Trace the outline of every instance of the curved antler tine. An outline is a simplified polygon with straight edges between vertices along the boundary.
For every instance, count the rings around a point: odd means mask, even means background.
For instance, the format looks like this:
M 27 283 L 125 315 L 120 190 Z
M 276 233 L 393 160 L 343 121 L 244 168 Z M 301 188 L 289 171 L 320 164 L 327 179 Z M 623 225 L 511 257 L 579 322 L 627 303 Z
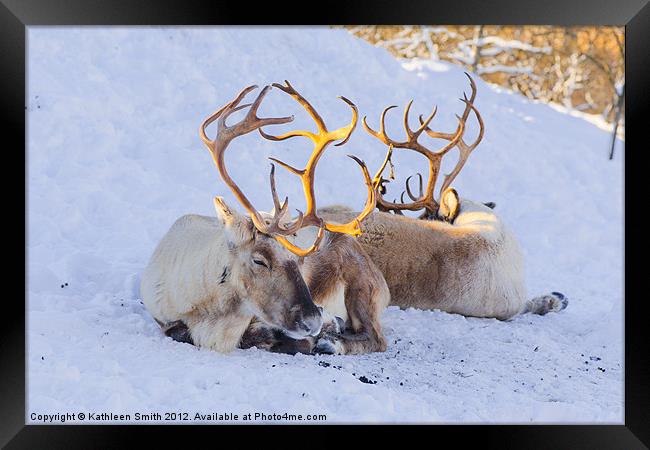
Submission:
M 482 140 L 484 135 L 485 127 L 484 129 L 484 124 L 481 116 L 477 110 L 475 109 L 473 105 L 472 104 L 472 109 L 474 110 L 477 120 L 478 120 L 480 129 L 479 134 L 477 138 L 473 144 L 470 146 L 473 148 L 477 146 Z
M 364 178 L 365 183 L 368 189 L 368 198 L 366 204 L 366 208 L 364 208 L 364 213 L 367 208 L 370 204 L 370 208 L 367 213 L 365 213 L 363 217 L 358 219 L 360 222 L 368 214 L 373 210 L 376 202 L 375 197 L 375 192 L 373 180 L 371 178 L 367 167 L 365 162 L 353 155 L 346 155 L 356 161 L 359 165 L 362 171 Z M 381 173 L 378 174 L 381 176 Z
M 470 82 L 470 86 L 472 90 L 472 94 L 470 97 L 470 102 L 473 102 L 476 96 L 476 93 L 477 91 L 475 82 L 468 72 L 464 72 L 465 74 L 468 78 Z
M 460 135 L 461 138 L 464 132 L 465 126 L 466 121 L 456 114 L 454 114 L 456 118 L 457 118 L 459 122 L 457 128 L 456 133 L 454 133 L 454 139 L 456 139 L 456 136 Z
M 284 201 L 280 207 L 280 211 L 284 214 L 284 213 L 288 208 L 289 203 L 288 196 L 285 196 L 285 197 Z
M 251 102 L 246 104 L 240 105 L 234 108 L 228 107 L 224 110 L 223 114 L 218 118 L 217 125 L 219 132 L 227 128 L 225 122 L 228 117 L 234 113 L 243 109 L 250 106 Z
M 406 203 L 404 201 L 404 197 L 405 191 L 402 191 L 401 195 L 400 196 L 400 203 L 402 204 Z
M 413 99 L 411 99 L 406 106 L 404 112 L 403 121 L 403 125 L 406 133 L 409 138 L 413 137 L 413 133 L 408 124 L 408 118 L 409 112 L 413 102 Z
M 385 131 L 385 118 L 386 114 L 389 110 L 398 107 L 395 105 L 391 105 L 383 110 L 383 111 L 380 118 L 380 132 L 383 136 L 387 138 Z
M 294 120 L 294 115 L 277 118 L 259 118 L 257 115 L 258 110 L 261 103 L 264 98 L 272 88 L 270 85 L 266 85 L 262 90 L 255 100 L 251 103 L 251 107 L 246 117 L 247 120 L 258 123 L 258 130 L 261 131 L 261 127 L 264 126 L 276 124 L 282 124 L 290 122 Z
M 355 104 L 348 99 L 340 95 L 339 98 L 349 105 L 351 107 L 353 115 L 350 124 L 338 130 L 345 134 L 344 140 L 334 146 L 341 146 L 345 144 L 349 139 L 352 133 L 356 127 L 358 120 L 358 110 Z
M 354 160 L 360 167 L 362 171 L 368 194 L 363 210 L 352 220 L 344 225 L 325 223 L 325 227 L 328 231 L 348 234 L 354 236 L 361 234 L 361 223 L 374 209 L 376 205 L 376 189 L 372 179 L 370 177 L 366 164 L 356 156 L 348 154 L 347 156 Z
M 438 155 L 444 155 L 450 150 L 458 144 L 462 137 L 464 132 L 465 122 L 459 115 L 455 115 L 458 120 L 458 127 L 456 132 L 446 145 L 441 149 L 434 153 Z M 432 133 L 427 133 L 430 135 Z M 435 135 L 431 137 L 436 137 Z
M 224 112 L 226 117 L 233 112 L 240 110 L 249 105 L 243 105 L 238 107 L 231 111 L 228 110 L 239 103 L 249 92 L 257 88 L 257 85 L 252 85 L 245 88 L 238 94 L 234 100 L 223 106 L 204 121 L 200 126 L 199 131 L 200 137 L 205 144 L 209 146 L 213 145 L 215 141 L 208 139 L 206 132 L 206 127 L 221 117 Z
M 218 126 L 220 130 L 225 129 L 225 119 L 233 113 L 251 105 L 252 104 L 239 105 L 239 104 L 247 94 L 253 90 L 259 87 L 256 85 L 251 85 L 241 91 L 236 98 L 227 105 L 224 109 L 223 114 L 219 117 Z
M 449 187 L 455 178 L 460 172 L 465 164 L 469 156 L 481 141 L 484 134 L 484 124 L 480 115 L 480 114 L 473 104 L 468 101 L 465 102 L 469 106 L 468 111 L 472 110 L 476 116 L 479 123 L 479 133 L 476 139 L 471 145 L 467 145 L 464 141 L 459 139 L 458 144 L 460 152 L 457 164 L 450 173 L 445 174 L 440 190 L 440 196 Z
M 271 157 L 269 157 L 269 159 L 277 163 L 286 169 L 290 172 L 296 175 L 301 176 L 303 175 L 305 171 L 303 170 L 297 169 L 275 158 Z
M 293 137 L 297 137 L 301 136 L 309 138 L 313 141 L 315 140 L 315 136 L 313 133 L 303 130 L 297 130 L 286 133 L 278 136 L 265 133 L 260 127 L 258 131 L 265 139 L 273 141 L 282 141 Z M 293 116 L 291 116 L 291 117 L 293 121 Z
M 374 131 L 373 129 L 368 126 L 367 121 L 367 116 L 364 116 L 362 120 L 362 125 L 363 123 L 364 128 L 368 133 L 377 138 L 381 140 L 381 137 L 380 137 L 378 132 Z
M 206 133 L 206 129 L 209 125 L 220 117 L 224 110 L 228 108 L 230 104 L 226 104 L 207 118 L 207 119 L 202 122 L 199 128 L 199 134 L 201 139 L 206 145 L 210 146 L 215 142 L 208 138 Z
M 291 224 L 284 226 L 286 227 L 281 228 L 282 234 L 288 235 L 289 234 L 293 234 L 297 232 L 298 230 L 302 228 L 304 219 L 304 214 L 299 210 L 295 210 L 298 212 L 298 217 Z
M 234 108 L 228 110 L 224 115 L 226 117 L 233 113 L 243 109 L 252 105 L 252 103 L 248 103 L 246 104 L 240 105 Z
M 393 141 L 386 136 L 386 113 L 392 109 L 398 107 L 395 105 L 391 105 L 383 110 L 380 117 L 379 122 L 379 131 L 376 131 L 369 127 L 366 121 L 366 117 L 364 115 L 363 121 L 363 125 L 367 132 L 378 139 L 386 145 L 390 145 Z
M 228 107 L 233 107 L 237 106 L 246 95 L 253 90 L 258 88 L 258 85 L 250 85 L 242 90 L 233 101 L 228 104 Z
M 259 118 L 256 114 L 261 102 L 271 88 L 268 84 L 264 88 L 253 102 L 241 105 L 239 104 L 246 94 L 258 86 L 250 86 L 242 91 L 235 100 L 222 109 L 222 113 L 218 117 L 218 130 L 223 132 L 227 127 L 225 121 L 230 115 L 245 108 L 250 107 L 244 119 L 239 124 L 242 128 L 241 133 L 246 133 L 256 128 L 258 129 L 263 126 L 277 124 L 282 124 L 290 122 L 294 120 L 293 116 L 274 118 Z
M 281 206 L 277 194 L 274 174 L 275 172 L 275 165 L 271 163 L 270 180 L 270 184 L 271 190 L 274 206 L 275 215 L 279 215 L 281 211 Z M 288 196 L 285 200 L 285 206 L 288 202 Z
M 483 137 L 484 133 L 484 123 L 480 114 L 476 108 L 472 103 L 467 100 L 461 100 L 466 103 L 469 108 L 467 109 L 473 111 L 476 117 L 479 124 L 479 133 L 477 137 L 473 143 L 468 147 L 474 148 L 480 143 Z
M 419 194 L 421 198 L 424 194 L 423 189 L 423 179 L 422 175 L 418 172 L 417 174 L 419 179 Z
M 368 196 L 364 208 L 361 213 L 356 217 L 357 225 L 357 230 L 361 229 L 360 228 L 360 222 L 364 220 L 374 209 L 376 205 L 376 193 L 374 185 L 369 173 L 368 169 L 365 163 L 354 155 L 347 155 L 351 158 L 355 160 L 360 167 L 362 171 L 364 178 L 365 183 L 367 187 L 368 192 Z
M 313 245 L 311 246 L 315 249 L 318 248 L 321 241 L 324 236 L 325 226 L 323 221 L 321 219 L 319 226 L 319 231 L 316 239 Z
M 476 85 L 472 77 L 466 72 L 464 73 L 468 78 L 470 82 L 470 86 L 472 92 L 469 99 L 464 91 L 463 94 L 464 99 L 460 99 L 468 105 L 473 103 L 476 97 L 477 90 L 476 89 Z M 464 121 L 466 120 L 469 114 L 470 110 L 467 106 L 462 115 Z
M 422 115 L 419 116 L 420 126 L 418 129 L 414 134 L 415 136 L 419 136 L 428 126 L 431 121 L 435 116 L 437 112 L 437 106 L 434 106 L 434 108 L 432 112 L 428 117 L 427 119 L 423 121 L 422 119 Z
M 253 102 L 249 113 L 252 117 L 256 117 L 257 111 L 261 103 L 264 98 L 272 88 L 270 85 L 266 85 L 261 91 Z
M 327 128 L 322 118 L 309 102 L 291 86 L 288 80 L 285 80 L 286 86 L 277 83 L 273 83 L 272 86 L 278 88 L 291 96 L 305 109 L 315 122 L 317 126 L 318 132 L 328 132 Z
M 347 156 L 355 161 L 360 166 L 364 173 L 364 177 L 368 173 L 367 180 L 371 180 L 370 179 L 365 162 L 360 159 L 354 155 L 350 154 L 345 155 Z
M 284 80 L 285 85 L 287 86 L 277 83 L 272 83 L 272 86 L 277 88 L 288 94 L 292 94 L 296 92 L 295 89 L 291 85 L 288 80 Z
M 303 257 L 307 256 L 317 250 L 324 235 L 325 228 L 321 220 L 319 231 L 315 241 L 310 247 L 306 249 L 302 249 L 289 242 L 285 237 L 281 236 L 274 236 L 274 238 L 290 251 L 299 257 Z
M 373 178 L 373 183 L 376 187 L 381 184 L 382 176 L 383 172 L 385 169 L 386 165 L 390 163 L 392 155 L 393 150 L 393 146 L 391 143 L 388 147 L 388 150 L 385 158 L 382 164 L 379 169 L 376 173 Z
M 292 114 L 291 116 L 287 116 L 278 118 L 256 118 L 256 119 L 259 123 L 260 124 L 258 130 L 261 130 L 261 127 L 269 125 L 283 124 L 291 122 L 294 120 L 294 116 Z
M 414 196 L 411 191 L 410 188 L 409 182 L 412 177 L 412 175 L 406 179 L 406 183 L 405 183 L 407 195 L 409 196 L 411 200 L 415 201 L 418 200 L 418 197 Z

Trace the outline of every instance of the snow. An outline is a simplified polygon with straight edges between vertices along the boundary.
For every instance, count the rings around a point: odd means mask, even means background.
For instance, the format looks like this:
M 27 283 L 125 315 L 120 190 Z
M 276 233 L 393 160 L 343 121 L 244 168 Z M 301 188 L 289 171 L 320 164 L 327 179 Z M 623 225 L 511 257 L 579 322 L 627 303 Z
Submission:
M 551 107 L 478 80 L 477 106 L 486 124 L 485 137 L 454 184 L 463 197 L 497 203 L 496 210 L 519 238 L 524 253 L 529 296 L 560 290 L 571 299 L 567 310 L 544 316 L 524 315 L 507 322 L 389 306 L 381 321 L 389 344 L 387 352 L 355 356 L 278 355 L 250 348 L 223 355 L 166 339 L 138 298 L 138 278 L 158 241 L 177 217 L 186 213 L 213 215 L 212 196 L 222 195 L 234 205 L 196 131 L 201 121 L 246 86 L 288 80 L 315 105 L 331 129 L 349 123 L 350 109 L 336 97 L 341 94 L 353 100 L 374 128 L 385 105 L 401 105 L 387 117 L 387 133 L 401 139 L 401 107 L 414 97 L 412 123 L 438 105 L 435 127 L 453 131 L 468 82 L 460 67 L 440 61 L 403 63 L 341 29 L 284 27 L 164 28 L 28 28 L 28 165 L 27 422 L 42 423 L 35 414 L 78 413 L 126 413 L 134 423 L 136 413 L 186 413 L 193 423 L 196 413 L 326 414 L 326 423 L 376 422 L 443 423 L 623 423 L 623 150 L 608 160 L 610 134 L 575 112 Z M 361 209 L 366 195 L 357 165 L 344 155 L 351 152 L 365 160 L 372 172 L 380 165 L 386 150 L 359 127 L 344 148 L 330 147 L 319 166 L 317 186 L 319 205 L 342 203 Z M 312 147 L 302 139 L 273 144 L 252 134 L 234 142 L 226 157 L 231 174 L 259 209 L 272 207 L 268 186 L 268 156 L 273 155 L 293 165 L 303 165 Z M 262 105 L 260 116 L 296 114 L 295 124 L 278 126 L 276 131 L 313 126 L 305 113 L 279 90 L 273 90 Z M 278 188 L 296 208 L 304 208 L 299 181 L 284 171 L 277 171 Z M 422 167 L 422 160 L 398 150 L 394 155 L 398 185 Z M 453 168 L 455 156 L 442 169 Z

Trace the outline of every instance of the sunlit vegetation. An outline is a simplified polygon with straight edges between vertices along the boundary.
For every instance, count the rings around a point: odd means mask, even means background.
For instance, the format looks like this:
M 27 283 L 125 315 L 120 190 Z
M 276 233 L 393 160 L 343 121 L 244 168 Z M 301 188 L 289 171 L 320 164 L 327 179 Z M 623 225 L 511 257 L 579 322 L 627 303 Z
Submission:
M 625 44 L 624 27 L 497 26 L 356 26 L 346 27 L 351 33 L 387 50 L 398 58 L 425 58 L 448 61 L 462 65 L 485 80 L 512 89 L 530 98 L 555 103 L 590 114 L 597 114 L 612 125 L 615 133 L 622 131 L 624 124 L 624 94 L 625 90 L 624 67 Z

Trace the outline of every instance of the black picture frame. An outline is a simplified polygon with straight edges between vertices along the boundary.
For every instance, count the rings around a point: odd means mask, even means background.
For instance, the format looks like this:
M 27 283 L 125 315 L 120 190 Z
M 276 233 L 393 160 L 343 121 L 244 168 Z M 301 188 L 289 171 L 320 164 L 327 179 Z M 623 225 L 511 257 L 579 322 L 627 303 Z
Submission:
M 586 0 L 547 0 L 543 2 L 459 0 L 441 3 L 421 1 L 318 2 L 310 12 L 306 2 L 285 1 L 265 5 L 241 2 L 147 0 L 0 0 L 0 44 L 2 92 L 3 155 L 15 157 L 25 176 L 23 195 L 18 194 L 11 176 L 3 176 L 5 223 L 15 226 L 10 236 L 23 236 L 25 250 L 16 257 L 6 257 L 7 267 L 20 269 L 17 260 L 22 262 L 25 302 L 27 289 L 26 257 L 27 191 L 25 124 L 26 27 L 36 25 L 149 25 L 300 24 L 305 25 L 324 24 L 478 24 L 613 25 L 626 26 L 626 91 L 625 200 L 625 425 L 507 426 L 435 426 L 435 430 L 374 427 L 362 431 L 364 435 L 382 438 L 390 434 L 401 440 L 414 431 L 426 433 L 423 437 L 434 445 L 446 437 L 460 443 L 470 438 L 484 447 L 513 448 L 648 448 L 650 441 L 649 352 L 646 347 L 648 329 L 645 311 L 646 295 L 639 289 L 647 277 L 643 261 L 634 262 L 633 254 L 643 255 L 643 227 L 635 224 L 635 219 L 643 214 L 643 191 L 634 184 L 643 179 L 644 164 L 632 162 L 642 157 L 647 114 L 650 101 L 650 6 L 647 0 L 592 1 Z M 1 372 L 0 403 L 0 444 L 9 448 L 91 448 L 124 447 L 134 443 L 132 434 L 143 432 L 149 441 L 160 440 L 168 445 L 198 442 L 215 434 L 213 427 L 114 426 L 47 426 L 25 425 L 25 305 L 18 296 L 5 294 L 5 316 L 0 343 Z M 309 446 L 321 436 L 335 446 L 346 444 L 331 440 L 332 426 L 283 426 L 279 427 L 255 427 L 255 433 L 246 432 L 246 443 L 269 443 L 277 432 L 301 433 L 290 439 Z M 18 210 L 22 205 L 24 222 L 16 219 L 7 206 Z M 12 287 L 19 276 L 6 274 L 5 284 Z M 218 430 L 240 432 L 245 429 L 227 425 Z M 5 236 L 7 243 L 18 245 L 19 239 Z M 178 432 L 191 436 L 191 441 L 177 436 Z M 417 445 L 407 436 L 406 445 Z M 212 445 L 223 445 L 215 440 Z

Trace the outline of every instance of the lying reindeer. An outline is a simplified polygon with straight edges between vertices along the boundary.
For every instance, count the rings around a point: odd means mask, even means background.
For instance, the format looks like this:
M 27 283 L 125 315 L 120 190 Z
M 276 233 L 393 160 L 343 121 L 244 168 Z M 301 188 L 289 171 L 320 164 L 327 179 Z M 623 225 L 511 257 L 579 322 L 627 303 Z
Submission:
M 563 295 L 557 292 L 527 301 L 523 278 L 523 262 L 517 241 L 489 206 L 459 198 L 450 185 L 483 137 L 483 120 L 473 104 L 477 89 L 470 77 L 472 90 L 455 134 L 436 133 L 428 127 L 436 110 L 413 132 L 408 125 L 409 102 L 403 117 L 408 140 L 399 143 L 386 136 L 384 122 L 387 109 L 382 113 L 379 133 L 374 131 L 363 121 L 365 129 L 389 147 L 387 157 L 371 183 L 365 166 L 360 162 L 369 191 L 366 207 L 358 214 L 342 207 L 315 208 L 313 181 L 315 167 L 326 146 L 337 139 L 345 143 L 356 125 L 357 111 L 352 103 L 344 99 L 353 109 L 352 123 L 331 133 L 311 105 L 290 86 L 273 85 L 291 95 L 308 111 L 317 124 L 319 132 L 296 131 L 275 137 L 262 132 L 262 126 L 289 122 L 291 118 L 259 119 L 254 115 L 269 87 L 263 90 L 242 122 L 226 128 L 226 116 L 247 106 L 237 106 L 252 87 L 243 91 L 237 98 L 207 119 L 201 127 L 201 137 L 210 149 L 222 177 L 250 215 L 250 219 L 237 214 L 218 197 L 215 202 L 219 220 L 200 216 L 185 216 L 175 223 L 158 247 L 142 280 L 144 302 L 172 338 L 223 351 L 254 346 L 288 353 L 316 351 L 342 353 L 361 353 L 386 349 L 378 319 L 389 300 L 401 307 L 435 308 L 462 315 L 507 319 L 524 312 L 543 313 L 562 310 L 568 304 Z M 309 137 L 316 146 L 307 167 L 303 171 L 273 160 L 301 178 L 308 203 L 307 214 L 288 224 L 287 203 L 279 205 L 271 172 L 271 186 L 276 212 L 271 218 L 257 212 L 227 174 L 222 154 L 231 139 L 256 129 L 267 139 L 281 140 L 297 136 Z M 406 191 L 413 203 L 385 201 L 382 173 L 391 158 L 393 148 L 412 149 L 429 160 L 429 179 L 424 192 L 420 175 L 420 196 L 413 195 L 407 178 Z M 461 154 L 455 169 L 445 177 L 437 202 L 433 195 L 442 157 L 456 146 Z M 480 125 L 479 135 L 470 146 L 462 139 L 470 112 L 474 113 Z M 417 142 L 423 131 L 432 137 L 450 141 L 436 153 Z M 330 318 L 324 327 L 326 331 L 314 346 L 323 319 L 313 303 L 326 307 L 322 312 L 342 316 L 344 327 Z M 204 129 L 219 118 L 216 140 L 209 141 Z M 402 210 L 425 210 L 419 219 L 402 216 Z M 294 245 L 314 241 L 306 251 Z M 351 333 L 339 333 L 345 326 Z M 380 211 L 371 213 L 376 203 Z
M 144 304 L 168 335 L 175 339 L 222 352 L 253 346 L 279 352 L 365 353 L 386 350 L 386 344 L 380 327 L 380 316 L 389 302 L 389 291 L 383 276 L 354 237 L 359 234 L 360 223 L 375 209 L 375 188 L 363 162 L 352 156 L 361 167 L 369 191 L 365 209 L 343 224 L 328 223 L 317 216 L 314 189 L 314 174 L 318 162 L 328 144 L 341 139 L 340 146 L 348 140 L 357 123 L 358 114 L 355 104 L 341 97 L 352 108 L 353 116 L 351 124 L 330 132 L 315 109 L 287 82 L 286 86 L 273 85 L 291 96 L 304 107 L 316 123 L 318 133 L 297 130 L 277 137 L 264 133 L 260 127 L 290 122 L 294 117 L 258 118 L 256 114 L 261 102 L 271 88 L 267 85 L 251 105 L 238 105 L 255 86 L 247 87 L 234 99 L 205 120 L 200 127 L 200 136 L 209 149 L 222 178 L 250 216 L 239 215 L 219 197 L 214 199 L 218 218 L 187 214 L 177 220 L 158 245 L 142 277 L 141 292 Z M 288 216 L 288 198 L 281 206 L 276 193 L 273 166 L 271 172 L 271 191 L 275 207 L 273 215 L 259 213 L 253 206 L 228 174 L 224 159 L 225 150 L 232 140 L 257 129 L 268 140 L 281 140 L 303 135 L 314 142 L 314 150 L 305 169 L 299 170 L 277 160 L 273 160 L 301 178 L 307 202 L 306 212 L 292 222 Z M 233 113 L 249 106 L 245 119 L 226 127 L 226 119 Z M 214 141 L 206 136 L 206 127 L 216 120 L 218 129 Z M 314 242 L 305 249 L 300 247 L 305 241 Z
M 569 303 L 562 293 L 555 292 L 527 301 L 523 269 L 523 261 L 519 246 L 514 236 L 492 209 L 494 204 L 483 204 L 459 198 L 457 193 L 450 185 L 463 167 L 469 156 L 481 141 L 484 133 L 484 123 L 475 106 L 476 86 L 469 74 L 472 93 L 469 99 L 464 95 L 465 108 L 454 133 L 435 132 L 428 127 L 437 110 L 424 120 L 420 116 L 420 127 L 414 131 L 409 127 L 408 118 L 411 102 L 406 106 L 403 119 L 407 137 L 406 141 L 396 141 L 388 137 L 385 131 L 385 115 L 393 106 L 386 108 L 381 115 L 379 132 L 369 127 L 364 116 L 363 124 L 367 132 L 388 146 L 386 158 L 375 179 L 378 212 L 371 213 L 363 223 L 358 241 L 383 274 L 391 292 L 391 303 L 404 308 L 438 309 L 448 312 L 471 316 L 508 319 L 518 314 L 528 312 L 540 314 L 564 309 Z M 386 179 L 380 177 L 387 163 L 391 163 L 392 149 L 407 149 L 415 151 L 427 159 L 429 172 L 428 180 L 425 190 L 419 173 L 419 195 L 414 195 L 407 180 L 400 202 L 384 200 Z M 455 147 L 459 149 L 459 159 L 453 170 L 445 176 L 439 192 L 439 202 L 433 197 L 442 157 Z M 318 212 L 326 220 L 347 221 L 355 214 L 345 207 L 328 207 Z M 464 140 L 465 124 L 471 112 L 475 114 L 480 128 L 477 138 L 469 145 Z M 424 131 L 432 138 L 448 141 L 440 150 L 432 151 L 417 141 Z M 424 210 L 418 219 L 401 214 L 405 210 L 415 211 Z M 404 193 L 410 197 L 411 203 L 404 202 Z

